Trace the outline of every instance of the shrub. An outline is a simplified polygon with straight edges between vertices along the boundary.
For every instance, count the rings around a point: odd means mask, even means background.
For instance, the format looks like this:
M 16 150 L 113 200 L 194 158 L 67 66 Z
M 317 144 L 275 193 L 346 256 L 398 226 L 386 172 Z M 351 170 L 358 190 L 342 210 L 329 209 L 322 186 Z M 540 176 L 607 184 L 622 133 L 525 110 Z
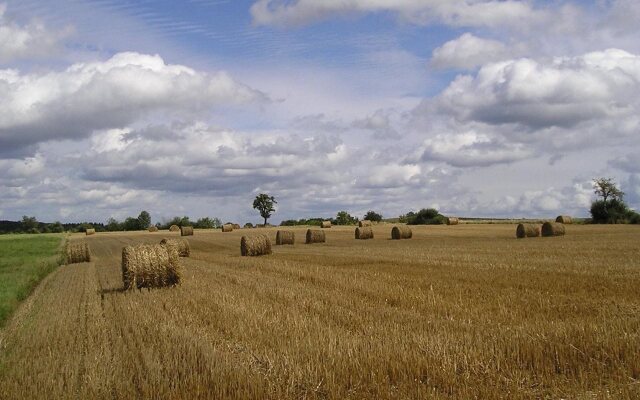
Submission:
M 446 217 L 442 216 L 436 209 L 431 208 L 427 209 L 422 209 L 416 213 L 408 213 L 406 216 L 406 223 L 410 225 L 437 225 L 446 223 Z

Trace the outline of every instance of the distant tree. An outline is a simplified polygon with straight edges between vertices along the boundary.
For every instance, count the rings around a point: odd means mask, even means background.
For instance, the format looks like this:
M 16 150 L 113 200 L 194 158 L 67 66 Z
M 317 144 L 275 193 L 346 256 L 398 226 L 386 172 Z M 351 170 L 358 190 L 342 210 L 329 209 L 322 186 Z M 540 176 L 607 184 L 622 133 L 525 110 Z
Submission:
M 277 202 L 274 197 L 263 193 L 257 195 L 253 202 L 253 208 L 259 210 L 260 214 L 264 219 L 264 224 L 266 227 L 268 218 L 271 217 L 272 213 L 276 211 L 275 206 Z
M 213 218 L 205 217 L 199 219 L 195 222 L 194 227 L 202 229 L 212 229 L 217 228 L 221 226 L 221 221 L 217 218 Z
M 60 221 L 56 221 L 48 226 L 50 232 L 55 233 L 62 233 L 64 232 L 64 228 Z
M 123 223 L 123 229 L 126 231 L 132 231 L 141 230 L 139 219 L 131 217 L 127 217 Z
M 410 225 L 428 225 L 445 224 L 445 217 L 439 214 L 438 210 L 431 208 L 428 209 L 421 209 L 416 214 L 408 213 L 406 219 L 407 219 L 406 223 Z
M 614 200 L 618 200 L 622 201 L 625 193 L 621 191 L 613 180 L 612 178 L 597 178 L 593 179 L 593 183 L 594 193 L 598 196 L 602 198 L 604 209 L 606 213 L 606 211 L 609 199 Z
M 337 225 L 351 225 L 355 224 L 359 221 L 358 220 L 350 215 L 347 211 L 342 211 L 338 212 L 336 217 L 334 221 L 333 222 Z
M 93 224 L 87 223 L 88 222 L 83 222 L 78 225 L 76 229 L 80 232 L 86 232 L 87 229 L 96 229 Z
M 138 221 L 138 226 L 140 230 L 144 230 L 149 228 L 151 224 L 151 218 L 150 214 L 146 211 L 143 210 L 139 215 L 137 219 Z
M 381 214 L 374 212 L 376 211 L 369 210 L 362 219 L 376 222 L 380 222 L 382 220 L 383 216 Z
M 123 229 L 123 227 L 121 223 L 114 218 L 112 217 L 107 220 L 106 229 L 106 230 L 111 232 L 124 230 Z
M 38 228 L 39 224 L 36 218 L 36 217 L 23 216 L 22 219 L 21 223 L 21 227 L 24 232 L 31 233 L 39 233 L 39 232 Z

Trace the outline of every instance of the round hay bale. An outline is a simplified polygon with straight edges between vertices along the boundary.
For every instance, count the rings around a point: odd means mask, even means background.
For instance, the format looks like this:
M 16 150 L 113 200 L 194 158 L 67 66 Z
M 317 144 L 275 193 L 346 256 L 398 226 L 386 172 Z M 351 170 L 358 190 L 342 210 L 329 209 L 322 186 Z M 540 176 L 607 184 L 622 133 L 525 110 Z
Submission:
M 374 237 L 373 231 L 371 227 L 370 226 L 368 227 L 357 227 L 355 230 L 355 239 L 362 240 L 373 239 Z
M 540 225 L 534 224 L 527 224 L 521 223 L 517 225 L 516 233 L 516 237 L 518 238 L 535 237 L 539 237 L 541 234 L 541 229 Z
M 293 245 L 295 241 L 295 233 L 292 231 L 278 230 L 276 234 L 276 245 Z
M 170 232 L 175 232 L 180 231 L 180 227 L 177 225 L 171 225 L 169 229 Z
M 169 246 L 159 245 L 147 245 L 127 246 L 123 248 L 122 255 L 122 272 L 124 287 L 126 290 L 136 288 L 149 288 L 171 286 L 178 284 L 181 278 L 182 272 L 178 254 L 175 248 Z
M 564 224 L 560 223 L 545 222 L 542 226 L 541 231 L 542 236 L 545 237 L 557 236 L 561 236 L 565 235 L 565 228 Z
M 325 243 L 326 240 L 324 231 L 316 229 L 308 229 L 306 233 L 306 244 L 319 243 Z
M 459 219 L 456 217 L 449 217 L 446 219 L 447 225 L 458 225 L 459 223 Z
M 169 239 L 165 238 L 161 240 L 160 244 L 170 247 L 173 247 L 180 257 L 190 257 L 190 246 L 188 241 L 184 239 Z
M 271 241 L 267 236 L 262 234 L 247 236 L 242 236 L 241 241 L 241 256 L 256 256 L 267 255 L 272 254 Z
M 158 227 L 154 226 L 150 226 L 148 229 L 149 232 L 158 232 L 159 228 L 158 230 Z
M 393 240 L 407 239 L 411 239 L 412 237 L 412 229 L 405 225 L 397 225 L 399 226 L 394 226 L 391 231 L 391 236 Z
M 558 223 L 567 224 L 572 224 L 572 217 L 570 216 L 564 216 L 560 215 L 562 216 L 558 216 L 555 221 Z
M 193 236 L 194 232 L 194 230 L 192 226 L 183 226 L 181 227 L 180 228 L 181 236 Z
M 372 226 L 372 222 L 368 220 L 361 220 L 363 221 L 359 221 L 358 226 L 361 227 L 368 227 Z
M 331 221 L 327 221 L 329 220 L 325 221 L 322 221 L 321 226 L 321 228 L 331 228 L 332 224 L 331 225 Z
M 233 225 L 231 224 L 224 224 L 222 227 L 222 232 L 232 232 L 233 230 Z
M 233 229 L 241 229 L 241 226 L 238 224 L 233 224 Z
M 88 243 L 84 242 L 68 242 L 66 248 L 66 264 L 80 263 L 85 262 L 91 262 L 91 256 L 89 247 Z
M 87 236 L 88 235 L 94 235 L 96 232 L 97 231 L 93 228 L 87 228 L 85 232 Z

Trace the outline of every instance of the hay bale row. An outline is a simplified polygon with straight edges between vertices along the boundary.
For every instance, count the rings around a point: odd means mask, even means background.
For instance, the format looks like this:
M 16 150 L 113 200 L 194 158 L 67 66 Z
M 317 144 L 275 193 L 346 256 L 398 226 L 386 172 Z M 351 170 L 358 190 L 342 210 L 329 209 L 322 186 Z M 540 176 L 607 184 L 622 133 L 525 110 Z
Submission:
M 331 221 L 322 221 L 321 226 L 321 228 L 331 228 L 332 224 L 331 225 Z
M 555 223 L 550 222 L 546 222 L 542 225 L 541 232 L 542 236 L 544 237 L 561 236 L 565 235 L 565 228 L 564 224 L 555 222 Z
M 527 224 L 521 223 L 517 225 L 516 233 L 516 237 L 518 238 L 535 237 L 539 237 L 541 234 L 541 227 L 536 224 Z
M 295 233 L 292 231 L 278 230 L 276 234 L 276 240 L 275 244 L 278 245 L 293 245 L 295 241 Z
M 85 262 L 91 262 L 91 256 L 89 247 L 88 243 L 84 242 L 68 242 L 66 246 L 66 264 L 80 263 Z
M 232 224 L 224 224 L 222 227 L 222 232 L 232 232 L 233 230 L 234 229 Z
M 306 233 L 306 244 L 319 243 L 325 243 L 326 240 L 324 231 L 316 229 L 308 229 Z
M 256 256 L 267 255 L 272 254 L 271 241 L 267 236 L 262 234 L 257 234 L 259 235 L 242 236 L 241 241 L 241 256 Z
M 458 225 L 459 223 L 459 218 L 455 217 L 447 217 L 446 221 L 447 225 Z
M 160 244 L 168 247 L 172 247 L 177 252 L 179 257 L 190 257 L 190 246 L 188 241 L 184 239 L 169 239 L 165 238 L 161 240 Z
M 171 246 L 161 245 L 141 245 L 124 247 L 122 251 L 122 274 L 124 286 L 126 290 L 137 288 L 150 288 L 172 286 L 178 284 L 181 278 L 182 272 L 178 254 L 175 248 Z
M 153 233 L 154 232 L 158 232 L 159 228 L 158 230 L 158 227 L 154 226 L 150 226 L 148 229 L 148 231 Z
M 355 239 L 362 240 L 373 239 L 374 237 L 373 231 L 371 227 L 369 226 L 367 227 L 357 227 L 355 230 Z
M 181 236 L 193 236 L 194 232 L 194 230 L 192 226 L 183 226 L 181 227 L 180 228 Z
M 372 222 L 368 220 L 363 220 L 358 222 L 358 227 L 368 227 L 372 226 Z
M 93 228 L 87 228 L 85 232 L 87 236 L 90 235 L 94 235 L 96 232 L 97 231 Z
M 567 224 L 572 224 L 572 217 L 570 216 L 566 216 L 560 215 L 562 216 L 558 216 L 555 221 L 558 223 Z
M 405 225 L 399 225 L 393 227 L 391 233 L 392 240 L 411 239 L 412 237 L 412 232 L 411 228 Z

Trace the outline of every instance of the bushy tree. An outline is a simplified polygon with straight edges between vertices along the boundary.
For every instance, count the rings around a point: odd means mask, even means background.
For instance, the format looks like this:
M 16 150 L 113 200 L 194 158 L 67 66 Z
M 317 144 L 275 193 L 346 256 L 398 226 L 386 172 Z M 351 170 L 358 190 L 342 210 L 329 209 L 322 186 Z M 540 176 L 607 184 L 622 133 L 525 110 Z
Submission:
M 127 217 L 123 223 L 123 229 L 126 231 L 132 231 L 141 230 L 140 224 L 138 219 L 136 218 L 131 217 Z
M 202 229 L 212 229 L 217 228 L 221 226 L 221 221 L 217 218 L 204 217 L 199 219 L 195 222 L 194 227 Z
M 139 215 L 137 219 L 138 221 L 138 226 L 140 230 L 144 230 L 149 228 L 151 224 L 151 218 L 150 214 L 146 211 L 143 210 Z
M 438 210 L 431 208 L 428 209 L 420 209 L 416 214 L 408 213 L 407 215 L 407 219 L 406 223 L 410 225 L 430 225 L 445 224 L 445 217 L 439 214 Z
M 62 233 L 64 232 L 64 228 L 60 221 L 56 221 L 48 226 L 48 230 L 53 233 Z
M 36 218 L 37 217 L 30 217 L 26 215 L 22 217 L 21 226 L 22 230 L 27 233 L 39 233 L 39 224 Z
M 122 231 L 123 227 L 121 223 L 114 218 L 112 217 L 107 220 L 106 229 L 108 231 L 113 232 L 118 231 Z
M 347 211 L 342 211 L 338 212 L 336 217 L 333 223 L 337 225 L 351 225 L 355 224 L 359 221 L 358 220 L 350 215 Z
M 373 221 L 375 222 L 379 222 L 382 220 L 383 216 L 380 214 L 372 210 L 369 210 L 365 215 L 363 218 L 365 220 Z
M 275 206 L 277 202 L 274 197 L 263 193 L 257 195 L 253 202 L 253 208 L 259 210 L 260 214 L 264 219 L 264 225 L 267 226 L 267 220 L 271 217 L 272 213 L 276 211 Z
M 630 210 L 624 201 L 624 192 L 619 189 L 612 178 L 598 178 L 593 180 L 593 184 L 594 192 L 600 199 L 593 201 L 590 210 L 593 223 L 607 223 L 611 224 L 624 223 L 636 223 L 640 218 L 633 210 Z

